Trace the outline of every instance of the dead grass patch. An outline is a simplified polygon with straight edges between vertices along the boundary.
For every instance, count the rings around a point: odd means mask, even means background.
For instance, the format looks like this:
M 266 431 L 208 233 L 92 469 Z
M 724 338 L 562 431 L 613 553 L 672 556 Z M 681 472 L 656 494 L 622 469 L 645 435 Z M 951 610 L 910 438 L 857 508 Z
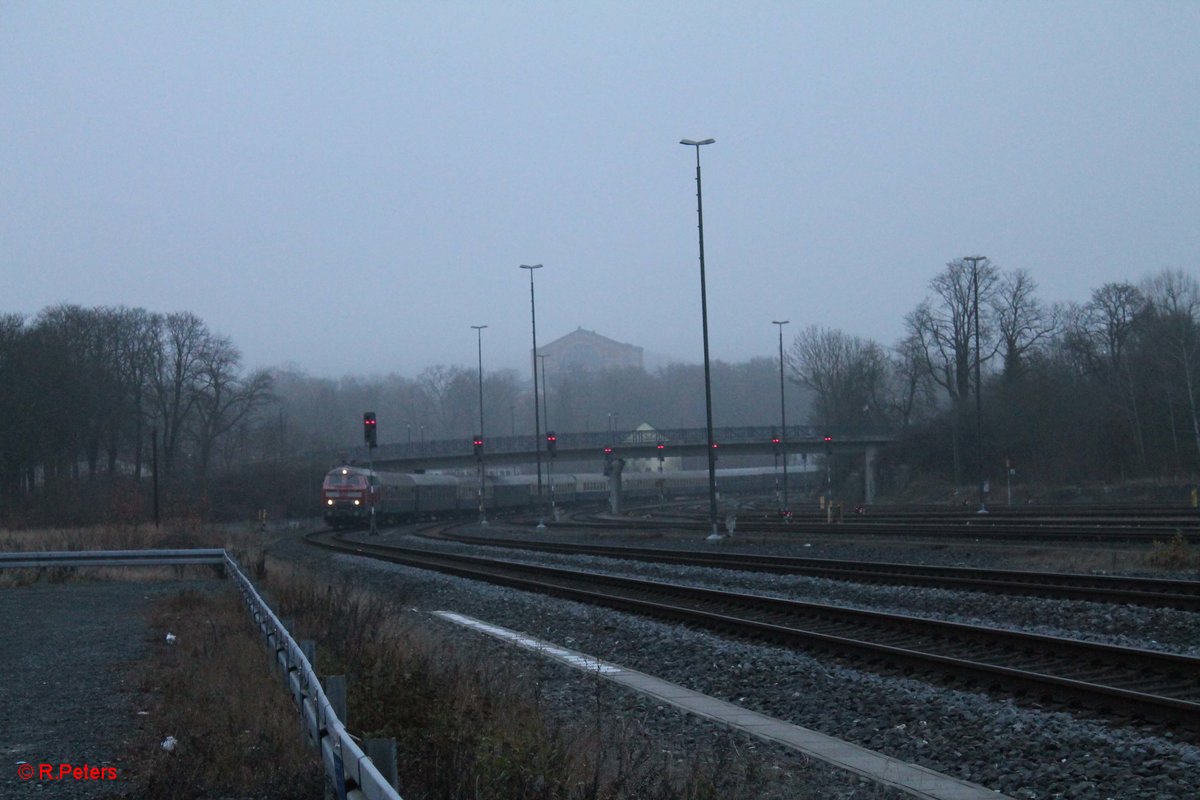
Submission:
M 1152 543 L 1151 550 L 1144 558 L 1145 563 L 1149 566 L 1165 569 L 1182 571 L 1193 570 L 1200 571 L 1200 557 L 1180 531 L 1176 531 L 1170 540 L 1164 542 L 1156 540 Z
M 183 521 L 156 528 L 149 526 L 104 525 L 87 527 L 14 530 L 0 530 L 0 552 L 20 552 L 211 548 L 225 548 L 242 564 L 259 573 L 263 568 L 263 548 L 260 536 L 250 531 L 235 531 Z M 212 566 L 174 567 L 61 567 L 0 570 L 0 588 L 30 585 L 40 582 L 99 581 L 145 582 L 187 578 L 210 578 L 215 574 Z
M 141 729 L 127 761 L 137 797 L 150 799 L 232 797 L 268 800 L 310 800 L 321 795 L 323 784 L 322 769 L 315 750 L 308 750 L 302 743 L 296 711 L 238 594 L 230 586 L 215 593 L 183 592 L 157 605 L 149 621 L 155 639 L 152 655 L 139 666 L 139 685 L 147 700 L 149 714 L 139 717 Z M 170 735 L 178 741 L 173 752 L 166 752 L 160 744 Z M 173 645 L 165 641 L 167 631 L 177 636 Z

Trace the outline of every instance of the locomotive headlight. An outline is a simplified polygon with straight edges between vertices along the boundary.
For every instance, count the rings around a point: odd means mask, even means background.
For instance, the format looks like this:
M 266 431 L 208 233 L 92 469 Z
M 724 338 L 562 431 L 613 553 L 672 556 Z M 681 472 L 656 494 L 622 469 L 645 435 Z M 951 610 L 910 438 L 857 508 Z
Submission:
M 360 500 L 356 499 L 352 503 L 356 506 L 360 505 Z
M 327 504 L 331 506 L 334 505 L 334 500 L 332 499 L 328 499 L 327 502 Z

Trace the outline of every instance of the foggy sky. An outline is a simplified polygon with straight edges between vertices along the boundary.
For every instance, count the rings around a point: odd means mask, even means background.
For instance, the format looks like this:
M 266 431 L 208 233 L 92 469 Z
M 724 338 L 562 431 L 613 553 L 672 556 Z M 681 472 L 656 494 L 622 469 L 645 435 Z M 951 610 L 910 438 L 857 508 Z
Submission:
M 415 373 L 433 363 L 476 366 L 475 324 L 484 324 L 484 367 L 529 369 L 530 315 L 527 264 L 535 263 L 539 344 L 581 327 L 687 362 L 702 358 L 693 152 L 679 138 L 716 138 L 702 153 L 711 355 L 731 362 L 777 353 L 775 320 L 835 327 L 891 345 L 934 274 L 950 259 L 983 253 L 1001 267 L 1030 269 L 1047 300 L 1086 300 L 1091 288 L 1168 268 L 1196 272 L 1200 245 L 1200 18 L 1199 3 L 639 3 L 61 3 L 8 0 L 0 11 L 0 309 L 29 315 L 58 302 L 192 311 L 241 347 L 250 368 L 290 363 L 317 375 Z

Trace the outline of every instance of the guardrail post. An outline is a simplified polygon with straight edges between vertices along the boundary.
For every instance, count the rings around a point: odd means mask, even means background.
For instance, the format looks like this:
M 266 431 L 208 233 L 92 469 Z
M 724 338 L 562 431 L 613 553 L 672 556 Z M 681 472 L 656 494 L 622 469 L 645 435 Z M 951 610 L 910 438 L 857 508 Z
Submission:
M 301 691 L 301 696 L 297 698 L 299 714 L 304 741 L 311 749 L 319 749 L 320 735 L 319 725 L 310 728 L 305 709 L 306 702 L 313 702 L 315 707 L 315 699 L 310 696 L 310 689 L 302 674 L 297 678 Z M 311 640 L 301 640 L 298 645 L 303 656 L 310 666 L 315 664 L 315 642 Z
M 308 663 L 315 669 L 316 660 L 315 655 L 315 644 L 314 640 L 306 640 L 300 640 L 299 646 Z
M 380 773 L 394 789 L 398 789 L 397 749 L 395 739 L 387 738 L 367 738 L 365 742 L 365 752 Z
M 326 677 L 325 693 L 335 714 L 344 726 L 348 726 L 347 707 L 347 692 L 346 675 L 331 675 Z

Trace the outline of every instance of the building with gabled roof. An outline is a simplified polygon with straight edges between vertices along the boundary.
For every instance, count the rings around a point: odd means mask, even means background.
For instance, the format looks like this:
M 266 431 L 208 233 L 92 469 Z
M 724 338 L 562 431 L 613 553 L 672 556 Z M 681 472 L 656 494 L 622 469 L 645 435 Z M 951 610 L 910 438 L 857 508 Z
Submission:
M 619 342 L 589 330 L 580 328 L 538 348 L 538 354 L 552 358 L 560 368 L 605 369 L 617 367 L 629 367 L 644 368 L 644 357 L 643 348 Z

